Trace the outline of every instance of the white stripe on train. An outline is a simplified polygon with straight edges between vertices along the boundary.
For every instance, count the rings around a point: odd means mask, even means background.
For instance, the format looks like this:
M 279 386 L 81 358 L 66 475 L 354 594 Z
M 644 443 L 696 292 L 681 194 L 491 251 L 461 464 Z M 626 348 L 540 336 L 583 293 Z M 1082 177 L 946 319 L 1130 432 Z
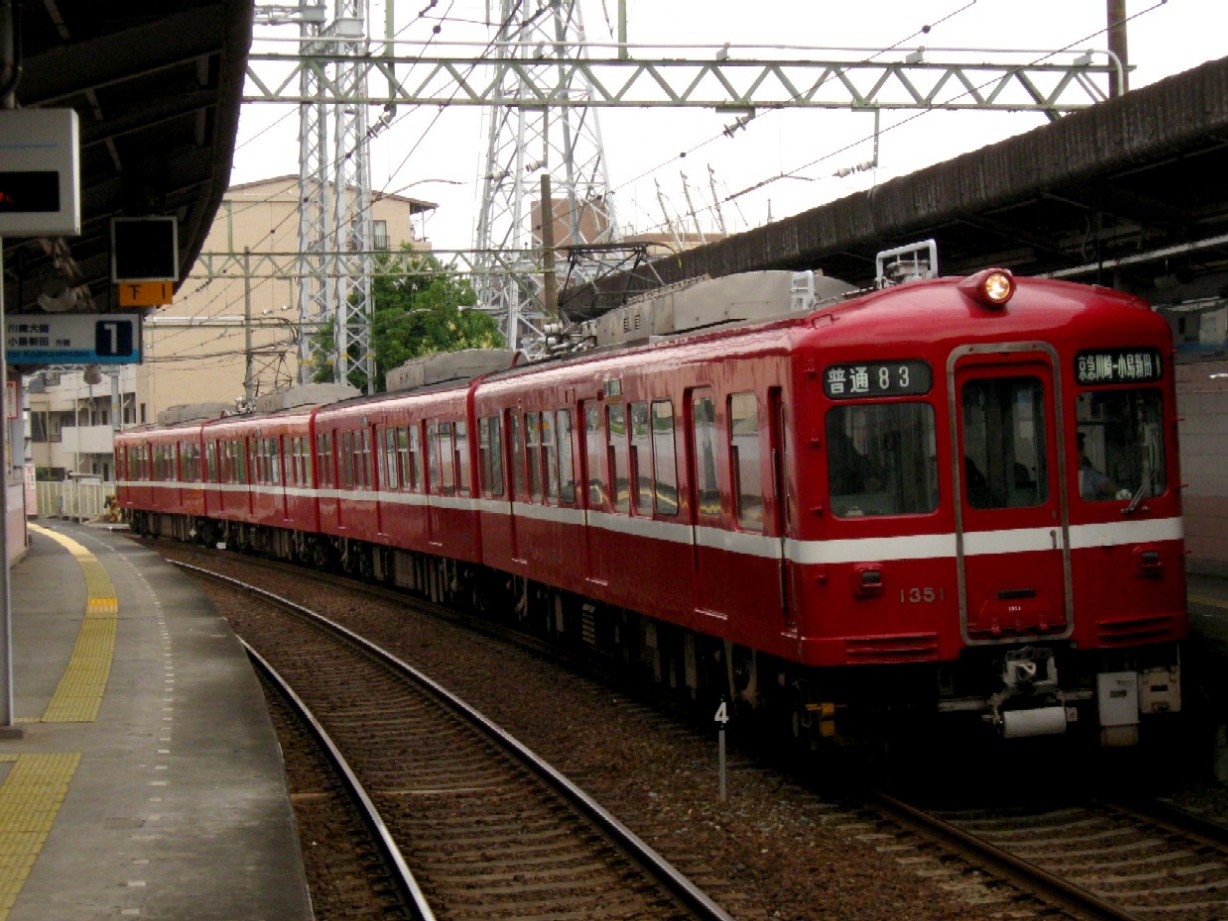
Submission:
M 343 495 L 350 501 L 485 512 L 574 526 L 587 525 L 612 532 L 771 559 L 785 558 L 802 565 L 878 562 L 897 560 L 948 559 L 957 556 L 957 535 L 952 532 L 889 537 L 802 541 L 667 521 L 565 507 L 468 497 L 450 497 L 412 493 L 321 489 L 213 483 L 205 487 L 211 492 L 246 493 L 250 490 L 276 497 L 338 499 Z M 1156 520 L 1124 519 L 1120 522 L 1071 526 L 1069 541 L 1072 550 L 1184 539 L 1182 518 L 1174 517 Z M 997 555 L 1050 550 L 1060 546 L 1060 529 L 1044 527 L 965 533 L 963 553 L 967 556 Z M 163 481 L 138 481 L 117 483 L 128 488 L 195 489 L 199 486 Z

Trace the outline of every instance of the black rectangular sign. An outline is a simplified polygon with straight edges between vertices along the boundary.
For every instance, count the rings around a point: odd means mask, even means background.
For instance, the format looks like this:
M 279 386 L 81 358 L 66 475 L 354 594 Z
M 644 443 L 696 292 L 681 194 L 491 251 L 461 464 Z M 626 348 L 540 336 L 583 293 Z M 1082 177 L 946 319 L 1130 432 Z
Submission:
M 825 395 L 831 399 L 847 399 L 926 394 L 932 386 L 932 372 L 927 362 L 919 360 L 902 360 L 898 361 L 830 365 L 824 370 L 823 383 Z
M 60 177 L 57 171 L 0 171 L 0 213 L 17 214 L 54 213 L 60 211 Z
M 1158 381 L 1162 376 L 1163 366 L 1159 350 L 1146 347 L 1093 350 L 1081 351 L 1076 355 L 1075 372 L 1077 382 L 1082 385 L 1132 383 Z

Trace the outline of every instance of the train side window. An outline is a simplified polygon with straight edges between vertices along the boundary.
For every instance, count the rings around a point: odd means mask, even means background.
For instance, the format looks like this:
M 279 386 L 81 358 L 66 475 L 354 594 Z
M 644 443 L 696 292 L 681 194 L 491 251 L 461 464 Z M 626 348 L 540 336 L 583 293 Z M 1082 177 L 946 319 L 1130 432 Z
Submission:
M 431 422 L 426 425 L 425 444 L 424 448 L 426 457 L 427 473 L 426 491 L 433 494 L 439 494 L 441 485 L 441 475 L 439 453 L 439 423 Z
M 715 403 L 710 390 L 705 389 L 693 392 L 691 400 L 694 443 L 692 480 L 695 485 L 698 514 L 708 517 L 719 517 L 721 513 L 716 451 L 717 438 L 716 429 Z
M 541 444 L 545 470 L 544 483 L 544 495 L 547 502 L 558 497 L 559 491 L 559 472 L 556 435 L 553 416 L 549 411 L 541 412 Z
M 637 514 L 648 516 L 652 515 L 652 503 L 654 488 L 652 469 L 651 446 L 648 406 L 646 402 L 634 402 L 629 405 L 631 429 L 629 476 L 635 481 L 634 503 Z
M 471 475 L 467 425 L 467 421 L 461 420 L 454 423 L 455 447 L 455 456 L 457 475 L 456 493 L 462 497 L 470 495 L 470 485 Z
M 332 439 L 330 433 L 325 432 L 317 435 L 318 468 L 321 487 L 332 487 L 334 483 L 334 469 L 332 461 Z
M 604 510 L 606 497 L 609 493 L 607 459 L 607 438 L 602 430 L 600 405 L 587 404 L 584 409 L 585 427 L 585 451 L 587 463 L 588 491 L 588 508 L 595 510 Z
M 440 476 L 440 493 L 446 495 L 454 495 L 456 491 L 455 444 L 452 423 L 442 422 L 438 425 Z
M 491 416 L 479 420 L 479 445 L 481 489 L 484 496 L 498 497 L 504 495 L 501 430 L 498 416 Z
M 609 461 L 612 478 L 611 500 L 613 511 L 625 514 L 630 512 L 630 481 L 626 410 L 625 403 L 607 404 L 607 421 Z
M 653 401 L 651 408 L 651 417 L 655 486 L 656 514 L 672 516 L 678 514 L 677 476 L 674 415 L 672 401 Z
M 934 411 L 930 404 L 922 402 L 887 403 L 839 405 L 830 411 L 826 419 L 826 451 L 831 507 L 837 517 L 847 518 L 930 513 L 938 506 L 938 481 Z
M 373 486 L 372 449 L 372 432 L 365 428 L 359 433 L 358 444 L 359 456 L 356 460 L 359 470 L 359 483 L 362 488 L 368 488 Z
M 760 461 L 759 420 L 757 397 L 752 391 L 729 395 L 729 431 L 731 467 L 733 474 L 735 507 L 738 527 L 747 530 L 764 531 L 764 504 Z
M 523 499 L 526 494 L 526 476 L 523 443 L 521 437 L 521 420 L 517 413 L 509 412 L 509 438 L 513 469 L 514 498 Z
M 248 455 L 243 439 L 237 439 L 234 443 L 235 457 L 237 464 L 238 478 L 237 482 L 245 484 L 249 482 L 248 471 Z
M 526 458 L 529 496 L 533 502 L 540 502 L 542 498 L 542 472 L 540 452 L 540 432 L 537 412 L 525 413 Z
M 557 410 L 555 428 L 558 444 L 559 498 L 562 503 L 574 504 L 576 500 L 576 482 L 571 434 L 572 430 L 570 409 Z
M 379 425 L 375 430 L 375 444 L 376 488 L 381 491 L 395 488 L 395 452 L 390 445 L 390 435 L 392 430 Z
M 352 488 L 353 484 L 353 432 L 342 432 L 338 449 L 339 460 L 338 487 L 347 489 Z
M 408 448 L 411 463 L 409 467 L 410 475 L 410 484 L 413 491 L 420 493 L 425 491 L 425 479 L 423 454 L 421 444 L 421 436 L 419 424 L 415 422 L 408 427 Z

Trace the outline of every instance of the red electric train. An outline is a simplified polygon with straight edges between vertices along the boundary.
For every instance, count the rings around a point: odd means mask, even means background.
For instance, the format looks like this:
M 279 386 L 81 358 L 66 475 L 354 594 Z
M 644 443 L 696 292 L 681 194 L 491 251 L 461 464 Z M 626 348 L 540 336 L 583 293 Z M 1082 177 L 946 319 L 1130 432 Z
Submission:
M 622 334 L 624 343 L 375 397 L 124 432 L 117 440 L 118 498 L 137 532 L 199 540 L 327 565 L 498 612 L 597 650 L 694 695 L 721 696 L 780 721 L 805 742 L 916 725 L 921 717 L 976 719 L 1009 738 L 1081 732 L 1109 747 L 1135 744 L 1181 709 L 1179 644 L 1188 631 L 1171 339 L 1167 324 L 1140 300 L 1110 290 L 989 271 L 965 278 L 932 278 L 811 302 L 812 277 L 770 272 L 707 281 L 597 320 Z

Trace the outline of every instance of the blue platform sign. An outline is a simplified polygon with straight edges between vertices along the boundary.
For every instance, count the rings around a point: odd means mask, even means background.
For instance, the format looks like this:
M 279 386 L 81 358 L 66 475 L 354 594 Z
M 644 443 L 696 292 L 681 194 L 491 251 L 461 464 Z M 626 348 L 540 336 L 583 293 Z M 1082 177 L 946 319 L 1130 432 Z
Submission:
M 37 314 L 33 315 L 6 315 L 5 320 L 6 358 L 12 365 L 45 364 L 131 364 L 141 362 L 141 318 L 139 314 Z

